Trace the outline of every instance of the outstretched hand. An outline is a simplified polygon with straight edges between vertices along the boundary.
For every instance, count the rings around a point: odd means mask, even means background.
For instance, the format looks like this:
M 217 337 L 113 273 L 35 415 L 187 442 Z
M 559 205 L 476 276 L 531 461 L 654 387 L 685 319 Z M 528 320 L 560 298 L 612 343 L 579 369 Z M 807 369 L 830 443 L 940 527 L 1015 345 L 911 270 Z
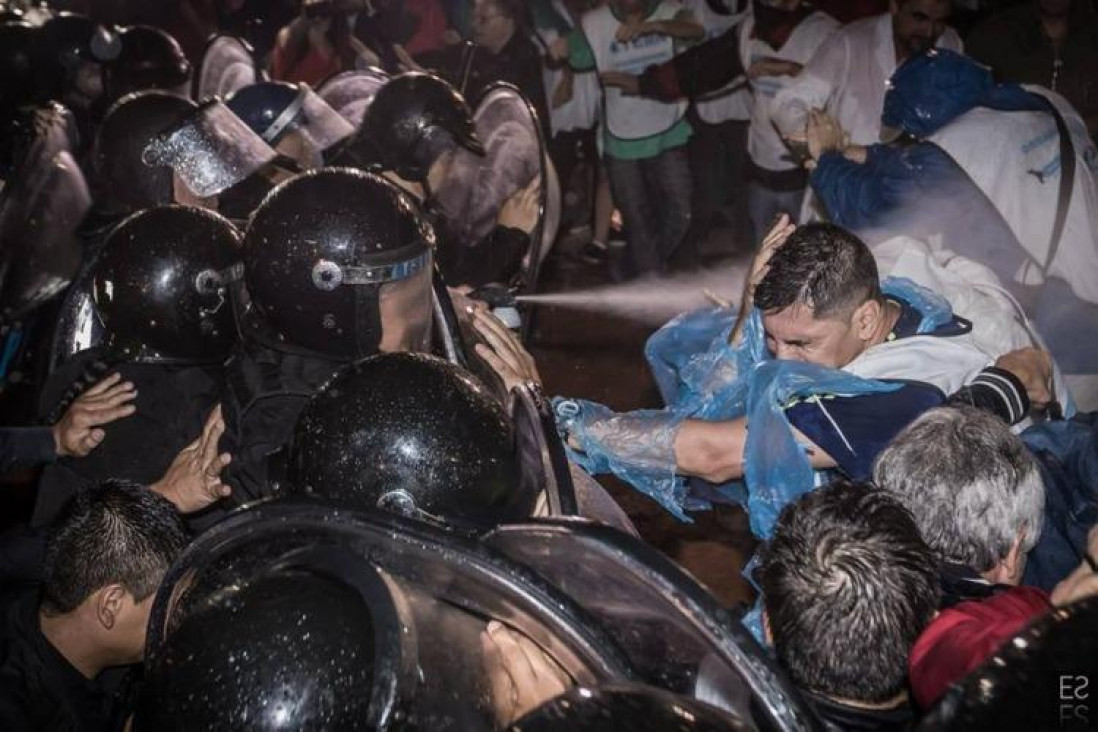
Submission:
M 100 444 L 106 436 L 102 426 L 131 415 L 137 410 L 132 402 L 138 394 L 132 382 L 122 382 L 120 374 L 114 373 L 94 385 L 73 402 L 62 417 L 52 428 L 57 455 L 63 457 L 85 457 Z
M 220 404 L 212 410 L 205 423 L 201 435 L 178 454 L 163 477 L 149 488 L 172 502 L 181 513 L 191 513 L 202 509 L 229 495 L 231 491 L 230 487 L 221 481 L 220 474 L 232 459 L 228 453 L 218 453 L 218 444 L 225 427 Z
M 475 310 L 473 314 L 473 326 L 486 343 L 477 343 L 475 347 L 476 352 L 496 373 L 501 379 L 507 392 L 522 383 L 533 382 L 540 385 L 541 381 L 534 358 L 522 345 L 517 335 L 505 326 L 498 318 L 485 310 Z

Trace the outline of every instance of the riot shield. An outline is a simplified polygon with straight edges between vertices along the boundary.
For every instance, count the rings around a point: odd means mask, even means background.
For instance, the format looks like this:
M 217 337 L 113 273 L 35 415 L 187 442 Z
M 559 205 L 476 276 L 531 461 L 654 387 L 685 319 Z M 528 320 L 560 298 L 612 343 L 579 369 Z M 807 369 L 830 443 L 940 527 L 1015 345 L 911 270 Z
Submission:
M 524 292 L 532 289 L 537 278 L 539 265 L 559 225 L 560 201 L 559 186 L 551 170 L 536 112 L 519 90 L 508 84 L 501 83 L 488 86 L 477 105 L 474 117 L 478 137 L 487 151 L 483 158 L 462 148 L 457 150 L 448 174 L 436 192 L 438 202 L 446 214 L 455 240 L 448 245 L 472 247 L 485 240 L 500 222 L 500 213 L 508 202 L 525 190 L 533 190 L 537 196 L 537 217 L 528 232 L 531 244 L 524 257 L 519 272 L 505 274 Z
M 0 211 L 0 321 L 7 323 L 17 320 L 34 308 L 58 294 L 70 283 L 80 267 L 82 252 L 76 231 L 91 205 L 91 197 L 80 169 L 69 153 L 63 150 L 45 159 L 35 154 L 21 167 L 21 174 L 5 192 L 3 207 Z M 44 143 L 35 153 L 50 154 L 54 147 Z
M 88 259 L 66 294 L 55 326 L 48 368 L 50 373 L 77 353 L 99 345 L 106 339 L 106 330 L 95 306 L 93 295 L 93 280 L 92 275 L 94 259 Z
M 366 69 L 346 71 L 335 75 L 322 83 L 316 91 L 319 96 L 357 129 L 360 125 L 367 109 L 380 88 L 389 80 L 389 76 L 381 69 L 369 68 Z
M 374 625 L 372 642 L 358 644 L 361 651 L 374 654 L 371 687 L 350 690 L 356 699 L 372 700 L 361 719 L 337 728 L 389 729 L 486 730 L 496 729 L 489 674 L 496 672 L 482 650 L 483 635 L 489 621 L 501 622 L 535 642 L 579 684 L 622 683 L 634 676 L 612 638 L 580 609 L 532 573 L 472 539 L 394 515 L 337 511 L 312 502 L 272 501 L 240 511 L 200 536 L 170 569 L 154 601 L 147 638 L 146 667 L 151 677 L 158 678 L 176 633 L 184 632 L 213 605 L 232 601 L 258 581 L 289 572 L 320 574 L 357 590 Z M 294 660 L 311 656 L 309 626 L 282 635 L 278 647 L 252 648 L 237 656 L 235 677 L 214 682 L 235 684 L 265 676 L 268 666 L 285 662 L 278 654 L 293 654 Z M 176 688 L 169 703 L 188 704 Z M 269 619 L 255 618 L 251 622 L 266 623 Z
M 256 83 L 260 78 L 250 46 L 240 38 L 227 35 L 215 35 L 208 42 L 195 79 L 194 99 L 203 102 L 215 97 L 224 99 L 240 88 Z
M 219 100 L 214 99 L 206 102 L 180 123 L 156 136 L 146 147 L 142 157 L 148 166 L 169 166 L 189 190 L 200 199 L 218 195 L 247 178 L 276 159 L 277 153 L 271 148 Z
M 240 511 L 199 537 L 170 569 L 154 601 L 147 638 L 146 667 L 155 676 L 174 634 L 194 624 L 210 605 L 229 601 L 256 581 L 293 571 L 323 574 L 356 589 L 377 621 L 373 642 L 359 647 L 374 653 L 372 688 L 356 689 L 357 696 L 373 700 L 360 726 L 377 729 L 407 728 L 483 730 L 498 726 L 491 707 L 491 677 L 500 671 L 483 651 L 482 634 L 492 620 L 531 639 L 580 686 L 603 686 L 637 681 L 721 706 L 757 729 L 813 730 L 816 724 L 784 677 L 749 636 L 695 582 L 648 546 L 612 530 L 575 521 L 506 527 L 482 541 L 390 514 L 338 511 L 310 502 L 271 501 Z M 308 627 L 282 637 L 273 654 L 310 654 Z M 263 671 L 264 649 L 245 649 L 235 672 L 243 678 L 255 678 Z M 267 622 L 265 618 L 241 618 L 239 622 Z
M 750 719 L 759 729 L 816 730 L 819 724 L 789 680 L 748 631 L 678 566 L 647 544 L 614 529 L 590 523 L 549 521 L 536 524 L 502 526 L 484 538 L 484 543 L 534 571 L 599 622 L 629 658 L 631 667 L 644 682 L 673 692 L 692 696 Z
M 522 385 L 512 391 L 511 414 L 515 431 L 516 451 L 521 481 L 528 484 L 522 492 L 545 492 L 550 516 L 579 516 L 578 502 L 572 482 L 567 460 L 556 426 L 555 419 L 540 391 L 528 385 Z

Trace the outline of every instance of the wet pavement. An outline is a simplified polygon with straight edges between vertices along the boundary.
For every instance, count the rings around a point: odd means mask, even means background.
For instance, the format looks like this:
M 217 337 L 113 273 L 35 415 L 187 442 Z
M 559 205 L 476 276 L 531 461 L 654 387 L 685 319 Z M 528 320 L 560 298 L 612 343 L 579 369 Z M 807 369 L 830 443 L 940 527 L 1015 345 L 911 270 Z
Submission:
M 617 411 L 663 406 L 643 356 L 644 342 L 655 329 L 609 315 L 572 311 L 549 306 L 538 309 L 529 349 L 535 356 L 548 394 L 582 398 L 600 402 Z M 631 517 L 642 537 L 687 569 L 728 607 L 753 600 L 753 592 L 739 572 L 755 546 L 742 509 L 729 507 L 693 514 L 694 524 L 681 523 L 653 501 L 610 475 L 597 478 Z M 589 264 L 576 257 L 581 240 L 562 241 L 544 264 L 539 290 L 546 293 L 583 289 L 609 283 L 606 266 Z M 706 252 L 712 251 L 707 241 Z

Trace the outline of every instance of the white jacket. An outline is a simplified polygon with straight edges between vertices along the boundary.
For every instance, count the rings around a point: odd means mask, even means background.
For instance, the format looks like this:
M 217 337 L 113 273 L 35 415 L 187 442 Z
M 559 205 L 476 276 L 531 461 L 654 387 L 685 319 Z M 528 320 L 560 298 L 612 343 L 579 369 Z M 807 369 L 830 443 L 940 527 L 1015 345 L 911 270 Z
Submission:
M 897 66 L 891 15 L 886 13 L 850 23 L 835 33 L 819 49 L 798 77 L 775 95 L 770 114 L 783 136 L 803 132 L 810 109 L 825 109 L 839 122 L 854 144 L 867 145 L 879 142 L 883 104 L 887 83 Z M 948 28 L 938 41 L 938 47 L 960 52 L 964 47 L 954 30 Z
M 741 25 L 739 33 L 739 46 L 742 65 L 747 70 L 756 61 L 766 58 L 776 58 L 805 65 L 815 53 L 842 25 L 825 12 L 817 11 L 803 19 L 794 30 L 784 45 L 777 51 L 761 40 L 750 38 L 754 27 L 754 17 L 750 13 Z M 765 76 L 749 81 L 755 102 L 748 134 L 748 151 L 754 163 L 764 169 L 775 171 L 792 170 L 798 165 L 790 159 L 788 150 L 774 126 L 771 117 L 771 103 L 778 92 L 793 82 L 794 76 Z

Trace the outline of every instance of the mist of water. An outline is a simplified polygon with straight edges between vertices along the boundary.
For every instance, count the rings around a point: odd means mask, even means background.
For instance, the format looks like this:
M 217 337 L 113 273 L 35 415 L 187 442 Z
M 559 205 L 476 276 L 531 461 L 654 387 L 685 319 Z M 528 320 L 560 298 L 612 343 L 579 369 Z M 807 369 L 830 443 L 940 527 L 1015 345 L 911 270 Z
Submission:
M 660 325 L 681 313 L 721 303 L 736 305 L 740 302 L 748 266 L 747 262 L 738 262 L 698 271 L 662 277 L 645 278 L 625 283 L 567 292 L 523 295 L 516 298 L 518 302 L 528 305 L 550 306 L 579 311 L 598 312 L 649 325 Z

